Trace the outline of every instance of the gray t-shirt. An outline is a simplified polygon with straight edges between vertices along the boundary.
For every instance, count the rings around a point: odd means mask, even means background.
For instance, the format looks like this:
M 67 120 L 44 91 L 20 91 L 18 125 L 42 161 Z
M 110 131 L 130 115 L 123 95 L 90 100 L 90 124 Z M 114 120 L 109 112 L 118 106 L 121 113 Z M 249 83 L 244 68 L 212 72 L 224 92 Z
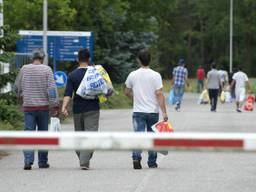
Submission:
M 207 73 L 208 84 L 207 87 L 209 89 L 219 89 L 220 87 L 221 78 L 217 70 L 215 69 L 213 69 Z

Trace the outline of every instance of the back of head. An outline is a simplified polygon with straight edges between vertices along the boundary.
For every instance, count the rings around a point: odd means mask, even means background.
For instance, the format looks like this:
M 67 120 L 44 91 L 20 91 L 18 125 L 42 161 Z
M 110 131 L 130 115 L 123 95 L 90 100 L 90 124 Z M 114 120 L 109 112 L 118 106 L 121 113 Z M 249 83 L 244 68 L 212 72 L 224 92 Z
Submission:
M 180 66 L 184 66 L 185 64 L 185 59 L 181 58 L 182 59 L 179 59 L 178 65 Z
M 41 49 L 35 49 L 32 54 L 32 59 L 33 61 L 37 60 L 41 60 L 39 61 L 43 62 L 45 55 L 44 51 Z
M 89 62 L 90 54 L 89 50 L 87 49 L 80 49 L 78 53 L 78 61 L 81 62 Z
M 238 71 L 242 71 L 243 70 L 241 66 L 239 66 L 237 67 Z
M 216 69 L 216 63 L 214 62 L 211 63 L 211 68 L 214 69 Z
M 142 49 L 144 50 L 140 50 L 138 54 L 138 58 L 140 62 L 143 66 L 148 66 L 150 64 L 151 58 L 150 52 L 146 49 Z

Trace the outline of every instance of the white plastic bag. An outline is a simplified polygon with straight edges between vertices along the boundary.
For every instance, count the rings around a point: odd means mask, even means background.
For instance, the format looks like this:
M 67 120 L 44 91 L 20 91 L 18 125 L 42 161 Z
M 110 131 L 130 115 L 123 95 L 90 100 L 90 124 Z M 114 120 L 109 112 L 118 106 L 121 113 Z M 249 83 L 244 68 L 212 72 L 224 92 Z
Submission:
M 49 131 L 54 132 L 59 132 L 61 129 L 60 119 L 56 117 L 52 117 L 51 116 L 50 121 Z
M 76 94 L 80 95 L 81 97 L 86 98 L 93 96 L 96 96 L 102 94 L 107 94 L 108 92 L 107 84 L 103 78 L 94 66 L 88 66 L 87 70 L 80 84 L 78 90 L 77 88 Z
M 225 91 L 225 102 L 227 103 L 231 103 L 232 101 L 231 93 L 229 91 Z

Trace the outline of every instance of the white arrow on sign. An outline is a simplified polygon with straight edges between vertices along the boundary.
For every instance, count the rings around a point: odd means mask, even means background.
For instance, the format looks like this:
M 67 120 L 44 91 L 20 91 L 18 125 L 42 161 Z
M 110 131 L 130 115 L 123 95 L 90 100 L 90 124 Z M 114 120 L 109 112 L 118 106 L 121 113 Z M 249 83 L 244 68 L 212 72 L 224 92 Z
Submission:
M 56 79 L 56 83 L 60 84 L 64 84 L 64 79 L 62 75 L 55 75 Z

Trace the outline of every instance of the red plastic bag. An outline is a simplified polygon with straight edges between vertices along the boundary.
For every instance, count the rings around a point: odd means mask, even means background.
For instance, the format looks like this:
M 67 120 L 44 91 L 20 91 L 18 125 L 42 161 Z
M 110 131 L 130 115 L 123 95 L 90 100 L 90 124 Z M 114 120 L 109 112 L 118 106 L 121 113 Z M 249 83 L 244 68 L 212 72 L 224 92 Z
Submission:
M 170 122 L 169 122 L 162 121 L 158 122 L 151 127 L 154 132 L 159 133 L 169 133 L 173 132 L 173 130 L 172 126 Z M 157 151 L 164 155 L 168 155 L 168 151 L 162 150 L 161 151 Z
M 173 130 L 172 126 L 170 122 L 169 122 L 162 121 L 158 122 L 151 127 L 154 132 L 158 133 L 169 132 L 173 132 Z
M 253 111 L 255 98 L 253 95 L 249 95 L 246 100 L 245 107 L 244 105 L 244 110 L 249 111 Z

